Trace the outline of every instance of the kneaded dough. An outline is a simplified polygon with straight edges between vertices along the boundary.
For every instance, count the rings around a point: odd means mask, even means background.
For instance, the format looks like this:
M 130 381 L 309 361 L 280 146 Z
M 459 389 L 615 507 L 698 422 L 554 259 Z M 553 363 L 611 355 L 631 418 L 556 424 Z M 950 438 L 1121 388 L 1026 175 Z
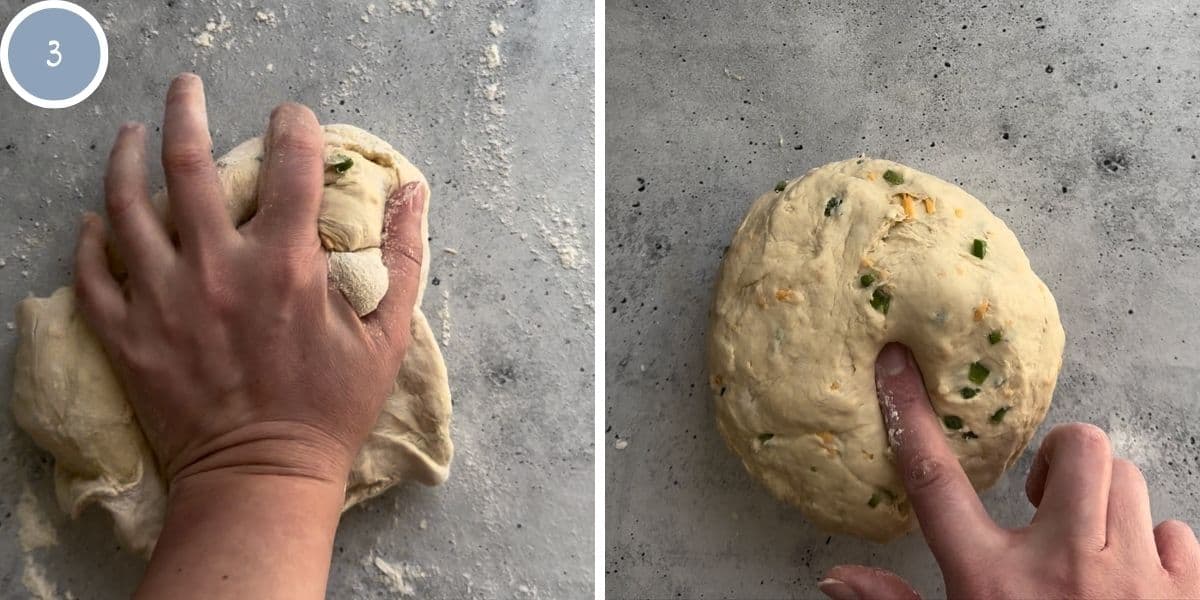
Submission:
M 777 497 L 798 507 L 821 528 L 884 543 L 910 530 L 914 521 L 894 463 L 874 385 L 874 365 L 879 350 L 890 341 L 902 342 L 912 350 L 949 443 L 977 491 L 989 487 L 1017 459 L 1048 410 L 1061 363 L 1065 338 L 1053 296 L 1033 271 L 1014 234 L 977 199 L 951 183 L 893 162 L 861 158 L 826 164 L 759 197 L 738 229 L 723 261 L 711 314 L 708 356 L 719 431 L 747 469 Z
M 113 515 L 115 532 L 124 546 L 148 557 L 163 523 L 167 490 L 154 458 L 101 346 L 76 307 L 73 290 L 64 286 L 47 298 L 26 298 L 17 307 L 19 343 L 16 355 L 12 407 L 18 424 L 43 448 L 55 456 L 55 492 L 62 509 L 75 517 L 93 503 Z M 419 170 L 382 140 L 349 124 L 324 126 L 327 169 L 323 202 L 317 227 L 323 244 L 330 253 L 330 281 L 343 292 L 360 316 L 372 312 L 387 290 L 387 273 L 380 252 L 386 202 L 407 184 L 429 187 Z M 428 271 L 429 247 L 425 241 L 419 292 L 411 328 L 412 340 L 380 417 L 355 462 L 349 478 L 344 510 L 408 479 L 435 486 L 446 479 L 453 451 L 449 430 L 451 410 L 448 376 L 441 353 L 419 305 Z M 263 140 L 257 137 L 238 146 L 216 161 L 232 221 L 241 224 L 254 214 Z M 165 192 L 152 200 L 164 219 L 170 225 Z M 354 163 L 341 174 L 331 165 L 343 163 L 347 157 Z M 422 224 L 422 239 L 427 240 L 427 201 Z

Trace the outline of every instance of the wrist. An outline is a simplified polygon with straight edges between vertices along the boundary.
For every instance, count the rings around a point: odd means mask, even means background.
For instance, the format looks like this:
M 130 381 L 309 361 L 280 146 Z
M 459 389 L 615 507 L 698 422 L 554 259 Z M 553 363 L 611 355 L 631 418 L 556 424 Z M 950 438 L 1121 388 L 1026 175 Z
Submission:
M 338 521 L 344 501 L 344 484 L 307 475 L 283 474 L 271 469 L 263 473 L 241 467 L 208 470 L 177 478 L 169 492 L 166 519 L 137 598 L 201 598 L 224 597 L 279 598 L 321 598 Z M 186 588 L 181 588 L 179 581 L 188 581 Z
M 309 480 L 343 490 L 355 455 L 332 436 L 310 426 L 289 422 L 265 422 L 246 426 L 219 436 L 179 454 L 164 466 L 170 489 L 202 487 L 211 481 L 228 479 L 243 480 L 253 477 L 261 477 L 264 482 L 278 477 L 287 480 Z

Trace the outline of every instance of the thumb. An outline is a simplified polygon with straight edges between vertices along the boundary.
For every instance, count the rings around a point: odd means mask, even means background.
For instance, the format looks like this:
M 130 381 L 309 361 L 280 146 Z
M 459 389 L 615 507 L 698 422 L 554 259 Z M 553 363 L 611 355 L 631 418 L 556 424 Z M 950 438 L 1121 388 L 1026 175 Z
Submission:
M 408 343 L 411 320 L 422 282 L 423 262 L 427 259 L 424 255 L 423 223 L 427 189 L 420 182 L 414 181 L 406 184 L 389 198 L 385 213 L 385 231 L 382 246 L 382 259 L 389 272 L 389 285 L 388 290 L 375 312 L 364 318 L 364 322 L 381 333 L 390 350 L 397 355 L 402 354 Z
M 903 579 L 890 571 L 859 565 L 840 565 L 832 568 L 818 584 L 820 591 L 833 600 L 920 600 L 919 594 Z

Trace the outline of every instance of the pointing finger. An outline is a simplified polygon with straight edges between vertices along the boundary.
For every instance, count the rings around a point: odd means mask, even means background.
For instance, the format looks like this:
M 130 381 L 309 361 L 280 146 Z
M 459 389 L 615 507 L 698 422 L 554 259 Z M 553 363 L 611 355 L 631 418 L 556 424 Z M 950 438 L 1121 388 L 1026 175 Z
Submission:
M 942 565 L 954 564 L 968 554 L 975 554 L 982 543 L 986 545 L 989 536 L 1001 532 L 988 515 L 956 457 L 946 442 L 942 426 L 929 401 L 920 371 L 907 348 L 893 342 L 884 347 L 876 362 L 876 385 L 890 442 L 906 489 L 924 535 L 934 555 Z M 972 532 L 970 536 L 963 536 L 964 531 Z

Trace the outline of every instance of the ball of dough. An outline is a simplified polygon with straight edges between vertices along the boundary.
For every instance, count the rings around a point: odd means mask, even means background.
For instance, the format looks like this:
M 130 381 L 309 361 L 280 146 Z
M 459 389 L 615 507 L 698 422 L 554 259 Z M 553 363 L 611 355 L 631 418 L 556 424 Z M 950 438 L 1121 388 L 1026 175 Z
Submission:
M 167 490 L 155 460 L 104 352 L 76 306 L 73 290 L 64 286 L 47 298 L 26 298 L 17 307 L 19 341 L 15 362 L 12 408 L 17 422 L 41 447 L 55 456 L 55 487 L 59 506 L 74 517 L 94 503 L 113 515 L 115 533 L 126 548 L 149 556 L 163 523 Z M 429 186 L 421 172 L 383 140 L 350 125 L 324 126 L 327 170 L 323 200 L 317 227 L 323 245 L 330 251 L 330 279 L 360 315 L 373 311 L 387 289 L 387 269 L 382 263 L 380 247 L 385 205 L 405 185 Z M 429 247 L 425 240 L 417 303 L 413 316 L 409 348 L 378 420 L 356 460 L 348 481 L 344 510 L 408 479 L 435 486 L 446 479 L 454 448 L 449 436 L 451 409 L 448 377 L 441 353 L 419 305 L 428 271 Z M 261 137 L 239 145 L 216 162 L 231 221 L 241 224 L 252 217 L 257 207 L 257 181 L 262 150 Z M 170 227 L 166 194 L 160 192 L 153 201 L 161 216 Z M 422 222 L 422 239 L 427 240 L 427 201 Z
M 824 165 L 795 180 L 782 182 L 752 205 L 725 255 L 710 316 L 709 365 L 719 431 L 749 472 L 777 497 L 801 508 L 808 518 L 823 529 L 883 542 L 906 533 L 915 523 L 889 447 L 874 383 L 875 356 L 887 342 L 898 341 L 911 348 L 948 441 L 977 491 L 989 487 L 1017 459 L 1048 410 L 1062 358 L 1064 335 L 1053 296 L 1034 272 L 1013 233 L 978 200 L 953 184 L 893 162 L 860 158 Z

